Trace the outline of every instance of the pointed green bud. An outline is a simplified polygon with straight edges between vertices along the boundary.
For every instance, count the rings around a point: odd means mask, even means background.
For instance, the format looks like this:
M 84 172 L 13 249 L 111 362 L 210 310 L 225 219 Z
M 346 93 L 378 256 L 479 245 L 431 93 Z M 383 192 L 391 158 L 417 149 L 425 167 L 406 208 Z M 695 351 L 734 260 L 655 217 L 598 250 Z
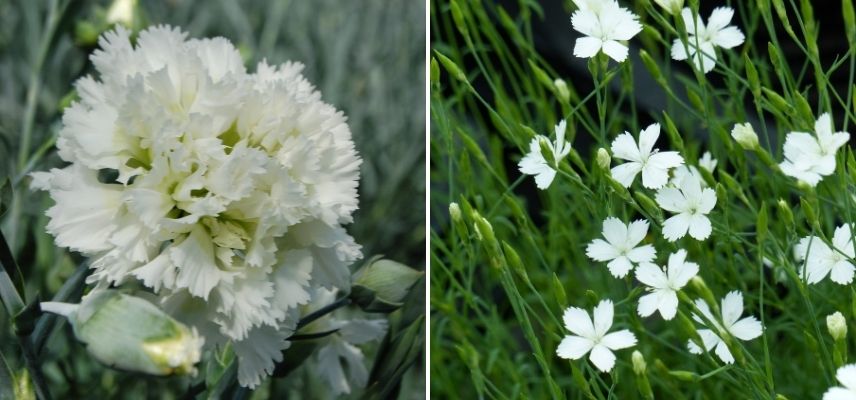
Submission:
M 756 100 L 760 98 L 761 94 L 761 85 L 759 76 L 756 68 L 753 61 L 749 57 L 748 53 L 744 53 L 744 63 L 746 74 L 747 80 L 754 97 L 756 98 Z
M 554 296 L 559 306 L 563 308 L 567 306 L 568 304 L 566 293 L 564 287 L 558 277 L 554 272 L 553 275 L 553 290 Z
M 391 312 L 401 307 L 406 296 L 417 281 L 423 276 L 424 272 L 409 267 L 403 264 L 391 260 L 376 258 L 371 259 L 356 273 L 350 296 L 352 300 L 366 312 Z
M 697 293 L 710 305 L 715 307 L 717 303 L 711 291 L 704 281 L 700 276 L 696 275 L 690 280 L 690 284 Z
M 794 219 L 793 214 L 789 205 L 785 200 L 780 198 L 777 203 L 779 216 L 782 218 L 788 228 L 792 230 L 794 227 Z
M 458 67 L 453 61 L 441 53 L 435 50 L 435 55 L 439 58 L 440 62 L 451 76 L 456 79 L 462 82 L 467 83 L 467 77 Z
M 818 217 L 814 210 L 809 201 L 804 198 L 800 198 L 801 208 L 805 216 L 808 223 L 817 229 L 819 229 L 819 222 Z
M 196 374 L 195 364 L 200 360 L 204 339 L 193 330 L 169 316 L 155 305 L 141 298 L 122 293 L 116 290 L 98 290 L 87 295 L 80 304 L 49 302 L 41 303 L 42 310 L 65 316 L 72 326 L 77 339 L 86 344 L 87 350 L 98 360 L 112 367 L 155 375 L 188 374 Z
M 439 65 L 435 57 L 432 56 L 430 66 L 430 82 L 433 87 L 439 85 L 440 78 L 440 74 Z

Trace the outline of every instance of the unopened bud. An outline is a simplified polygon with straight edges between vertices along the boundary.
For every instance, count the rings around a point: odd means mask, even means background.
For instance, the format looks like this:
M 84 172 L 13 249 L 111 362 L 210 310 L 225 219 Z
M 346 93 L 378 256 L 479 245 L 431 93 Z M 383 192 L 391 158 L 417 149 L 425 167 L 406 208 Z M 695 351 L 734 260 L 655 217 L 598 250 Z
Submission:
M 564 102 L 568 102 L 570 98 L 570 93 L 567 84 L 562 78 L 558 78 L 553 81 L 553 84 L 556 90 L 557 96 Z
M 667 12 L 673 15 L 678 15 L 682 9 L 684 1 L 682 0 L 654 0 L 656 4 L 657 4 Z
M 599 148 L 597 152 L 596 158 L 598 166 L 604 170 L 609 170 L 611 162 L 611 158 L 608 152 L 605 148 Z
M 837 341 L 842 340 L 846 337 L 847 333 L 847 324 L 844 315 L 837 311 L 826 318 L 827 327 L 830 335 Z
M 45 302 L 40 305 L 43 310 L 65 316 L 72 326 L 77 339 L 86 344 L 88 350 L 96 359 L 112 367 L 156 375 L 185 374 L 196 374 L 194 365 L 200 360 L 202 347 L 204 340 L 197 333 L 168 315 L 153 304 L 141 298 L 122 293 L 116 290 L 100 290 L 87 295 L 80 304 Z
M 449 212 L 450 216 L 454 222 L 457 222 L 461 221 L 461 216 L 462 218 L 461 211 L 459 205 L 455 202 L 451 202 L 449 205 Z
M 391 312 L 403 305 L 403 301 L 413 285 L 423 276 L 423 272 L 391 260 L 374 258 L 368 261 L 365 266 L 356 273 L 350 296 L 353 301 L 365 311 L 370 312 Z
M 113 2 L 108 10 L 106 17 L 106 22 L 109 24 L 121 24 L 129 27 L 133 27 L 134 14 L 137 7 L 137 0 L 115 0 Z
M 645 360 L 643 355 L 636 349 L 632 354 L 631 359 L 634 372 L 637 375 L 641 375 L 646 373 L 647 368 L 647 364 Z
M 750 123 L 744 123 L 742 124 L 736 124 L 731 132 L 731 136 L 746 150 L 754 150 L 759 147 L 758 137 Z

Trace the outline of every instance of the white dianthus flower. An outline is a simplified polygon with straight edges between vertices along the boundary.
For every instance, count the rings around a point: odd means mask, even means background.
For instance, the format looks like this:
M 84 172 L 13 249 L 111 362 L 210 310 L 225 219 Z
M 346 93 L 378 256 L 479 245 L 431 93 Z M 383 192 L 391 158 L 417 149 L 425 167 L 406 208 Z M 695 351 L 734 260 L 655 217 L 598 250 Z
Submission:
M 137 281 L 159 294 L 165 309 L 199 330 L 208 346 L 232 341 L 239 363 L 240 384 L 254 388 L 272 369 L 295 326 L 299 306 L 309 303 L 315 287 L 347 289 L 350 284 L 349 264 L 361 257 L 360 247 L 344 229 L 358 205 L 357 192 L 360 162 L 344 114 L 322 101 L 320 93 L 301 75 L 302 64 L 288 63 L 275 67 L 261 61 L 254 73 L 248 73 L 236 48 L 227 39 L 186 39 L 186 32 L 160 25 L 140 32 L 135 44 L 122 26 L 103 35 L 91 59 L 99 77 L 84 77 L 75 84 L 81 100 L 66 109 L 57 145 L 60 157 L 71 165 L 33 174 L 33 188 L 48 190 L 56 205 L 48 210 L 48 231 L 55 236 L 57 244 L 91 257 L 93 273 L 86 282 L 104 287 Z

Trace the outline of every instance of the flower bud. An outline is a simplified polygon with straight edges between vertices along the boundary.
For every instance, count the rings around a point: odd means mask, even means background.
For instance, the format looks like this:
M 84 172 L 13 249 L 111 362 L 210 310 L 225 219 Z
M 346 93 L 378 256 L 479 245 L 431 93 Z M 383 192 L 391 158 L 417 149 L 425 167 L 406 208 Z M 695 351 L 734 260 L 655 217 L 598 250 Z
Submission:
M 357 272 L 350 295 L 351 299 L 365 311 L 370 312 L 391 312 L 403 305 L 403 301 L 413 285 L 423 276 L 423 272 L 394 261 L 375 258 L 370 260 Z
M 596 155 L 597 165 L 604 170 L 608 170 L 612 161 L 608 152 L 605 148 L 599 148 Z
M 109 24 L 121 24 L 131 28 L 133 25 L 135 9 L 137 8 L 137 0 L 114 0 L 107 12 L 106 21 Z
M 462 218 L 461 211 L 459 205 L 455 202 L 451 202 L 449 205 L 449 212 L 450 216 L 454 222 L 457 222 L 461 221 L 461 216 Z
M 638 350 L 634 350 L 631 357 L 633 369 L 636 375 L 641 375 L 645 374 L 647 369 L 647 365 L 645 360 L 642 354 Z
M 840 312 L 836 311 L 836 312 L 826 317 L 826 320 L 828 331 L 835 341 L 844 340 L 847 334 L 847 325 L 846 321 L 844 317 Z
M 667 12 L 673 15 L 678 15 L 683 7 L 683 0 L 654 0 L 656 4 L 657 4 Z
M 697 293 L 710 305 L 716 305 L 717 303 L 711 291 L 704 281 L 700 276 L 696 275 L 690 280 L 690 284 Z
M 194 365 L 201 359 L 201 351 L 204 340 L 193 330 L 169 316 L 155 305 L 141 298 L 122 293 L 116 290 L 100 290 L 89 294 L 78 304 L 51 302 L 40 303 L 43 310 L 65 316 L 72 326 L 77 339 L 86 344 L 87 350 L 98 360 L 110 366 L 125 370 L 146 373 L 154 375 L 187 374 L 195 375 L 196 371 Z
M 745 123 L 741 124 L 735 124 L 735 125 L 731 132 L 731 136 L 746 150 L 754 150 L 759 147 L 758 137 L 750 123 Z
M 556 78 L 553 82 L 557 95 L 562 102 L 569 102 L 570 97 L 570 93 L 567 85 L 565 81 L 560 78 Z

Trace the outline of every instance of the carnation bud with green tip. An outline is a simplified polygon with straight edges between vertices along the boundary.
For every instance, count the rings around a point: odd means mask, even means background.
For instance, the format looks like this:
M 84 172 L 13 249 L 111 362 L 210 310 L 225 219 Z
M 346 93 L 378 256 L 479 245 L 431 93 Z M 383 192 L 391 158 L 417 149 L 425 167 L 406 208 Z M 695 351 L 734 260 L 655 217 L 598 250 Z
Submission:
M 453 221 L 457 222 L 461 220 L 461 212 L 460 208 L 458 204 L 454 202 L 453 202 L 449 204 L 449 214 Z
M 731 132 L 731 136 L 746 150 L 753 151 L 759 147 L 758 137 L 751 124 L 749 123 L 743 123 L 741 124 L 735 124 L 735 125 Z
M 640 375 L 645 374 L 647 369 L 647 365 L 643 355 L 638 350 L 634 350 L 631 356 L 632 364 L 635 375 Z
M 422 276 L 423 272 L 394 261 L 376 258 L 369 261 L 356 275 L 350 295 L 351 299 L 365 311 L 370 312 L 391 312 L 403 305 L 403 301 L 410 289 Z
M 568 87 L 566 83 L 563 79 L 557 78 L 559 79 L 555 79 L 553 83 L 557 94 L 560 100 L 564 102 L 568 102 L 570 98 L 570 93 Z
M 654 0 L 656 4 L 663 8 L 667 12 L 670 14 L 675 15 L 679 14 L 683 6 L 684 0 Z
M 196 375 L 195 363 L 199 362 L 204 341 L 197 333 L 168 315 L 153 304 L 143 299 L 114 290 L 98 290 L 86 296 L 80 304 L 53 302 L 41 302 L 42 310 L 65 316 L 72 326 L 77 339 L 86 344 L 87 350 L 98 360 L 112 367 L 155 375 L 187 374 Z
M 599 148 L 597 152 L 596 161 L 597 159 L 597 165 L 604 170 L 609 170 L 611 162 L 611 158 L 608 152 L 605 148 Z
M 847 328 L 846 321 L 843 315 L 839 312 L 836 312 L 826 317 L 827 327 L 830 335 L 836 340 L 842 340 L 846 337 L 847 333 Z

